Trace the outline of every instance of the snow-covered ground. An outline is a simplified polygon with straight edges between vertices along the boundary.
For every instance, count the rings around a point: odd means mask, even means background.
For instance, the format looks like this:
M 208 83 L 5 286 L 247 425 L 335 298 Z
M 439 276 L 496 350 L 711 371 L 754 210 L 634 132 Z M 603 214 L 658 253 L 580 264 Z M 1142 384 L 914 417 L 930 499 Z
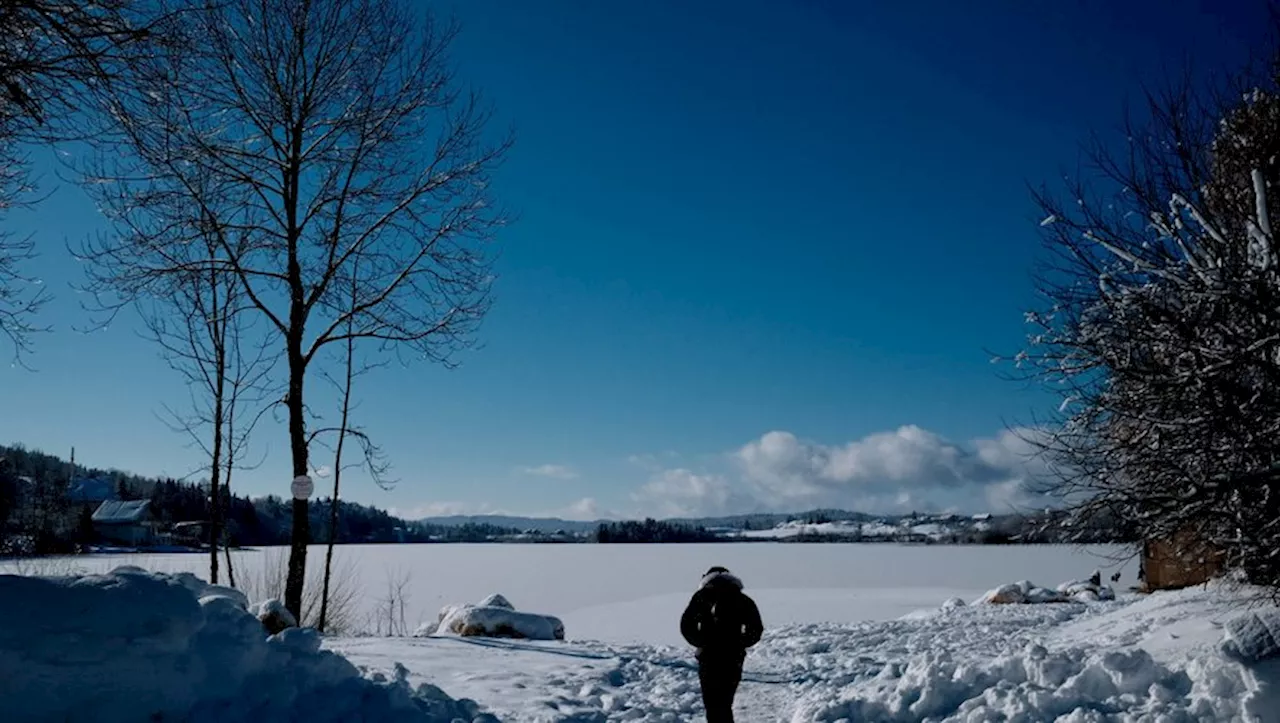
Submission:
M 1091 604 L 975 605 L 917 613 L 901 620 L 848 624 L 819 623 L 771 628 L 750 657 L 736 709 L 739 720 L 812 722 L 863 721 L 1057 721 L 1075 723 L 1098 721 L 1280 721 L 1280 664 L 1268 661 L 1251 668 L 1228 660 L 1218 650 L 1224 622 L 1242 611 L 1239 595 L 1213 587 L 1147 596 L 1127 595 L 1117 601 Z M 400 661 L 412 672 L 409 681 L 431 681 L 453 695 L 476 699 L 504 721 L 685 721 L 698 719 L 701 710 L 696 673 L 687 649 L 662 645 L 488 641 L 444 637 L 427 639 L 332 639 L 325 644 L 360 665 L 386 669 Z
M 1061 723 L 1121 722 L 1280 721 L 1280 610 L 1246 607 L 1241 592 L 1217 585 L 1146 596 L 1123 593 L 1114 601 L 1022 605 L 974 604 L 990 589 L 1027 577 L 1050 586 L 1087 575 L 1100 559 L 1061 548 L 978 548 L 862 546 L 798 546 L 806 555 L 773 557 L 759 545 L 630 548 L 593 546 L 533 548 L 500 545 L 483 548 L 428 546 L 416 552 L 454 556 L 452 565 L 415 567 L 449 604 L 503 592 L 517 608 L 565 616 L 568 642 L 491 640 L 443 635 L 425 638 L 320 637 L 298 629 L 268 638 L 238 592 L 204 585 L 190 575 L 168 578 L 130 570 L 99 577 L 38 580 L 0 576 L 0 720 L 67 721 L 214 720 L 357 720 L 585 723 L 591 721 L 696 721 L 702 714 L 693 656 L 673 635 L 678 615 L 702 568 L 719 561 L 741 572 L 765 613 L 767 633 L 751 654 L 737 706 L 740 720 L 806 723 L 854 721 L 1057 721 Z M 878 586 L 855 587 L 848 566 Z M 471 566 L 483 560 L 494 566 L 476 578 Z M 880 559 L 860 551 L 896 551 Z
M 1051 546 L 919 546 L 880 544 L 785 545 L 731 543 L 692 545 L 387 545 L 338 547 L 337 567 L 354 570 L 364 594 L 358 600 L 365 613 L 373 612 L 389 578 L 407 577 L 406 621 L 410 631 L 423 623 L 435 621 L 442 606 L 481 599 L 494 592 L 505 594 L 520 609 L 555 615 L 564 622 L 568 638 L 679 645 L 678 618 L 701 574 L 712 565 L 725 565 L 743 578 L 760 604 L 766 624 L 775 627 L 821 621 L 839 623 L 893 619 L 955 596 L 970 600 L 1001 584 L 1027 578 L 1051 584 L 1084 577 L 1100 566 L 1108 577 L 1119 548 Z M 202 555 L 141 555 L 76 557 L 34 565 L 0 563 L 0 572 L 78 571 L 102 573 L 124 563 L 162 572 L 191 572 L 207 577 L 207 558 Z M 234 554 L 239 579 L 256 579 L 264 568 L 284 569 L 288 549 L 271 548 Z M 1136 564 L 1129 563 L 1119 589 L 1135 583 Z M 313 573 L 323 556 L 317 546 L 308 557 Z
M 155 574 L 136 568 L 120 568 L 105 575 L 47 578 L 0 575 L 0 720 L 27 723 L 135 723 L 169 721 L 196 723 L 260 723 L 265 721 L 399 723 L 446 723 L 477 720 L 478 708 L 473 702 L 454 700 L 432 685 L 408 685 L 404 669 L 392 665 L 387 672 L 362 671 L 341 656 L 321 649 L 321 637 L 312 630 L 291 628 L 269 638 L 240 591 L 206 584 L 194 576 Z
M 861 522 L 840 520 L 828 522 L 810 523 L 802 521 L 791 521 L 780 523 L 772 529 L 744 531 L 736 534 L 740 537 L 761 540 L 785 540 L 805 536 L 855 538 L 870 540 L 877 538 L 892 539 L 910 536 L 940 541 L 954 534 L 969 531 L 984 531 L 991 527 L 987 521 L 975 518 L 956 518 L 949 521 L 917 522 L 905 520 L 895 524 L 881 520 Z

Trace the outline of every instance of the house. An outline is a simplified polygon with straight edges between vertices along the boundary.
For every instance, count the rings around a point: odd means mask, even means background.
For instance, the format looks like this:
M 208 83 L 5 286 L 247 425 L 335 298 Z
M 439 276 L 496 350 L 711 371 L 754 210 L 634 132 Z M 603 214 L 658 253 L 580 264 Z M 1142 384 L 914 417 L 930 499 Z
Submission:
M 116 486 L 108 479 L 89 477 L 74 479 L 68 485 L 66 494 L 67 506 L 65 523 L 70 529 L 82 524 L 83 519 L 92 515 L 105 501 L 115 501 L 120 498 L 116 493 Z
M 104 540 L 113 543 L 134 546 L 149 544 L 154 539 L 157 526 L 150 505 L 150 500 L 124 501 L 108 500 L 101 503 L 91 516 L 92 524 L 95 533 Z
M 1140 574 L 1143 590 L 1148 591 L 1184 588 L 1204 583 L 1223 572 L 1225 567 L 1225 553 L 1202 540 L 1190 529 L 1185 528 L 1166 538 L 1145 540 L 1142 545 Z

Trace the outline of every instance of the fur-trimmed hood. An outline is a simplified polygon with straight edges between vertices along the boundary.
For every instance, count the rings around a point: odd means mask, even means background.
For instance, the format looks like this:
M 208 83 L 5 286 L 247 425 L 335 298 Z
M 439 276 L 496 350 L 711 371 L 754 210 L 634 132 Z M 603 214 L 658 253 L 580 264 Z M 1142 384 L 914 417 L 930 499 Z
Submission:
M 733 587 L 740 591 L 744 589 L 744 585 L 740 578 L 733 574 L 727 571 L 716 571 L 709 572 L 702 577 L 700 587 L 704 589 L 710 588 L 719 585 L 725 585 Z

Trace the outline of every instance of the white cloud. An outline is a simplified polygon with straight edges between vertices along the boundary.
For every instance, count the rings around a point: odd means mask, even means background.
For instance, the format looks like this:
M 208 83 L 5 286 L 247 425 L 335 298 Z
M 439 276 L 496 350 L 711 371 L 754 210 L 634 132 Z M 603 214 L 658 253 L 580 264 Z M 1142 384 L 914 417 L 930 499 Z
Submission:
M 725 477 L 713 474 L 698 474 L 683 467 L 656 472 L 645 485 L 632 495 L 632 500 L 641 507 L 642 514 L 663 518 L 707 516 L 727 514 L 746 502 Z
M 442 501 L 418 505 L 411 507 L 389 507 L 387 511 L 390 515 L 406 520 L 417 520 L 432 517 L 443 517 L 463 515 L 476 515 L 495 514 L 495 510 L 489 504 L 479 504 L 457 501 Z
M 680 455 L 674 451 L 668 450 L 657 454 L 651 453 L 635 454 L 629 455 L 626 459 L 627 463 L 652 473 L 659 472 L 680 462 Z
M 664 516 L 703 516 L 767 510 L 796 511 L 818 507 L 833 507 L 876 513 L 922 511 L 995 511 L 1044 505 L 1032 488 L 1047 471 L 1036 458 L 1027 430 L 1006 432 L 960 445 L 919 427 L 910 424 L 893 431 L 878 433 L 836 446 L 805 441 L 786 431 L 771 431 L 728 455 L 730 463 L 727 473 L 706 473 L 677 468 L 656 472 L 632 499 Z
M 824 506 L 873 513 L 902 513 L 914 511 L 1001 512 L 1046 506 L 1046 500 L 1035 489 L 1050 471 L 1035 454 L 1037 429 L 1006 430 L 995 435 L 956 443 L 912 424 L 844 443 L 829 445 L 802 439 L 787 431 L 772 431 L 704 464 L 694 463 L 700 456 L 638 455 L 628 461 L 645 472 L 645 482 L 613 508 L 590 496 L 554 509 L 530 510 L 512 511 L 485 503 L 439 502 L 391 512 L 407 519 L 449 515 L 508 514 L 583 520 L 631 518 L 649 516 L 661 518 L 715 516 L 765 511 L 796 512 Z M 521 473 L 555 479 L 574 479 L 576 471 L 566 466 L 550 464 L 518 469 Z
M 530 476 L 536 476 L 554 479 L 569 480 L 575 479 L 579 476 L 578 472 L 571 467 L 565 465 L 553 464 L 545 464 L 538 466 L 519 467 L 518 471 L 522 474 Z
M 585 497 L 571 504 L 562 511 L 552 516 L 574 521 L 596 521 L 594 520 L 617 518 L 616 513 L 603 509 L 595 498 Z
M 408 507 L 392 507 L 387 510 L 389 514 L 407 520 L 416 520 L 434 517 L 467 516 L 501 516 L 543 518 L 558 518 L 575 521 L 593 521 L 601 519 L 619 519 L 628 516 L 600 505 L 595 498 L 587 497 L 578 500 L 564 507 L 552 509 L 530 509 L 516 510 L 498 507 L 488 503 L 478 503 L 455 501 L 436 502 Z

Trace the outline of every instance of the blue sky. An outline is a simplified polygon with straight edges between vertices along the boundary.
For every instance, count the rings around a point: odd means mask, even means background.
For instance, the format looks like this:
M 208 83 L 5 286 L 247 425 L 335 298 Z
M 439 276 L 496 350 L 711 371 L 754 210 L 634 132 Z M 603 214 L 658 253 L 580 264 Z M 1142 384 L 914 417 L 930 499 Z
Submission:
M 1190 57 L 1201 68 L 1236 68 L 1261 40 L 1266 12 L 1214 2 L 1062 3 L 630 2 L 475 0 L 453 8 L 465 26 L 454 52 L 461 79 L 484 91 L 519 138 L 498 179 L 497 192 L 520 216 L 502 235 L 496 303 L 481 332 L 483 347 L 464 356 L 457 371 L 419 366 L 381 370 L 360 387 L 359 421 L 381 442 L 400 484 L 390 492 L 350 477 L 348 496 L 407 514 L 496 511 L 573 516 L 704 514 L 831 505 L 872 510 L 997 508 L 1026 501 L 1021 482 L 1036 469 L 1006 425 L 1026 420 L 1049 400 L 999 377 L 984 349 L 1017 350 L 1039 245 L 1028 187 L 1076 165 L 1080 140 L 1116 126 L 1126 101 Z M 44 255 L 33 267 L 57 295 L 41 319 L 56 331 L 38 338 L 33 371 L 0 370 L 0 439 L 64 454 L 74 444 L 80 462 L 150 474 L 188 475 L 200 458 L 157 418 L 163 404 L 182 405 L 183 387 L 126 321 L 88 335 L 72 283 L 83 273 L 63 247 L 103 228 L 80 190 L 57 182 L 47 150 L 35 152 L 47 198 L 33 211 L 10 214 L 4 225 L 36 236 Z M 289 463 L 283 425 L 263 425 L 254 446 L 264 464 L 237 477 L 242 494 L 288 493 Z

